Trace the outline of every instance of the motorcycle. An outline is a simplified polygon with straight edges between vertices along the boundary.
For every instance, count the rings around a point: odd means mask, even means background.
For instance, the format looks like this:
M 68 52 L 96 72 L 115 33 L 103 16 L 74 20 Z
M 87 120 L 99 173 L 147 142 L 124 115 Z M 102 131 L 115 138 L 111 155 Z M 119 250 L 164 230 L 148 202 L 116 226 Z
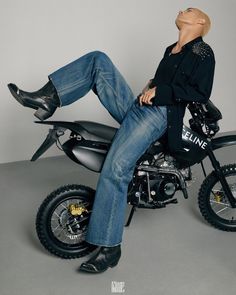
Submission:
M 223 135 L 215 138 L 215 134 L 220 130 L 218 122 L 222 117 L 221 112 L 209 99 L 206 104 L 191 102 L 187 106 L 190 112 L 189 127 L 183 124 L 182 137 L 183 147 L 182 151 L 170 152 L 167 147 L 165 134 L 158 140 L 153 142 L 139 159 L 136 164 L 132 179 L 128 185 L 127 204 L 132 205 L 125 227 L 129 226 L 133 217 L 134 211 L 138 208 L 157 209 L 163 208 L 170 204 L 179 203 L 174 194 L 178 191 L 182 191 L 184 198 L 188 198 L 187 186 L 193 180 L 191 167 L 196 164 L 201 164 L 205 179 L 201 185 L 198 196 L 198 201 L 200 212 L 207 222 L 218 229 L 226 231 L 236 231 L 236 178 L 236 163 L 222 166 L 221 167 L 214 154 L 214 150 L 236 144 L 236 135 Z M 78 258 L 86 255 L 95 250 L 98 246 L 87 243 L 85 237 L 93 205 L 96 190 L 81 184 L 68 184 L 60 187 L 49 194 L 38 209 L 36 220 L 36 232 L 41 243 L 50 253 L 65 259 Z M 30 161 L 35 161 L 55 143 L 71 160 L 95 172 L 100 172 L 110 147 L 117 128 L 95 122 L 82 120 L 73 122 L 63 121 L 35 121 L 35 123 L 53 125 L 45 139 Z M 207 157 L 208 156 L 214 170 L 207 176 L 202 160 Z M 68 130 L 70 134 L 63 144 L 61 138 Z

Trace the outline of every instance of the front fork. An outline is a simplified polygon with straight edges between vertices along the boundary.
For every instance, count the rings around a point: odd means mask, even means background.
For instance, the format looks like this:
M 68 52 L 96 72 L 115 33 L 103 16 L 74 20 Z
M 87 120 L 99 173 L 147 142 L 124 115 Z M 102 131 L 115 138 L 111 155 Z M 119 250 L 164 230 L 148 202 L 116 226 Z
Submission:
M 221 169 L 220 164 L 217 160 L 212 150 L 212 149 L 209 148 L 207 152 L 213 167 L 215 169 L 215 173 L 219 180 L 221 184 L 227 198 L 232 208 L 236 208 L 236 200 L 232 194 L 231 190 Z

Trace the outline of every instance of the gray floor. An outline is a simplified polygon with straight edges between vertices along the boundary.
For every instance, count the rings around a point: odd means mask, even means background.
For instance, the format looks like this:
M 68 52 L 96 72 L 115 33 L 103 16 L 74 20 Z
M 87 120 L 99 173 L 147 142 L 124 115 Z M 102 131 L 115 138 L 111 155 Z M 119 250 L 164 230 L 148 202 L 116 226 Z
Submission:
M 152 210 L 140 209 L 136 211 L 130 226 L 124 230 L 121 259 L 117 266 L 101 274 L 83 274 L 77 272 L 79 265 L 89 257 L 73 260 L 62 260 L 47 253 L 40 244 L 37 238 L 34 225 L 37 209 L 47 194 L 62 184 L 77 183 L 88 185 L 95 189 L 98 175 L 76 164 L 64 156 L 42 159 L 35 162 L 25 161 L 0 165 L 0 181 L 1 195 L 0 218 L 0 294 L 4 295 L 79 294 L 112 294 L 111 289 L 112 282 L 125 282 L 125 294 L 143 294 L 188 295 L 235 294 L 236 286 L 236 256 L 234 252 L 236 248 L 236 234 L 220 231 L 207 224 L 200 215 L 197 204 L 197 193 L 203 178 L 199 165 L 192 168 L 196 178 L 195 182 L 189 189 L 190 199 L 184 200 L 181 193 L 178 194 L 179 203 L 160 210 Z M 222 164 L 236 162 L 235 155 L 236 147 L 225 149 L 216 153 Z

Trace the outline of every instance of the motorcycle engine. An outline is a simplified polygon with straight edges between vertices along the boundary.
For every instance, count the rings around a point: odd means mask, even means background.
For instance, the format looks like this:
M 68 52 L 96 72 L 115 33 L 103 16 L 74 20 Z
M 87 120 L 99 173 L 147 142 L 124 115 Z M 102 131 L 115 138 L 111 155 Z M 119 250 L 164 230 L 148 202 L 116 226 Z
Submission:
M 175 158 L 174 158 L 168 154 L 160 153 L 162 154 L 153 155 L 152 158 L 148 158 L 140 162 L 138 167 L 138 171 L 134 175 L 132 180 L 129 185 L 128 192 L 128 202 L 132 202 L 136 204 L 142 203 L 149 204 L 154 202 L 167 203 L 171 203 L 176 191 L 178 190 L 182 190 L 184 181 L 186 182 L 192 179 L 191 174 L 192 176 L 190 167 L 184 168 L 180 168 Z
M 153 200 L 158 201 L 164 201 L 172 198 L 174 195 L 176 191 L 177 185 L 176 181 L 169 176 L 165 176 L 164 178 L 160 179 L 156 179 L 150 180 L 150 194 Z
M 155 201 L 159 201 L 163 202 L 173 198 L 174 194 L 180 187 L 179 180 L 177 176 L 173 174 L 173 170 L 177 170 L 182 173 L 185 179 L 185 173 L 187 173 L 186 169 L 179 170 L 175 159 L 167 153 L 164 157 L 154 156 L 155 161 L 151 164 L 155 166 L 155 167 L 160 168 L 165 170 L 165 173 L 148 172 L 148 177 L 144 172 L 143 176 L 148 178 L 147 181 L 144 177 L 144 183 L 143 190 L 145 198 L 150 200 L 150 198 Z M 143 172 L 140 170 L 139 175 L 141 176 Z

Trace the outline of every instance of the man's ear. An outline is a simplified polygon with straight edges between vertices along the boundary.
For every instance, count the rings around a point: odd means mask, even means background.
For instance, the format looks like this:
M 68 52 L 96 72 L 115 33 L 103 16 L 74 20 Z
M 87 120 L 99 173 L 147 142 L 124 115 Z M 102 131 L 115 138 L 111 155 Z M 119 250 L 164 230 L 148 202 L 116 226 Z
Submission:
M 206 21 L 204 18 L 199 18 L 197 22 L 198 24 L 205 25 Z

